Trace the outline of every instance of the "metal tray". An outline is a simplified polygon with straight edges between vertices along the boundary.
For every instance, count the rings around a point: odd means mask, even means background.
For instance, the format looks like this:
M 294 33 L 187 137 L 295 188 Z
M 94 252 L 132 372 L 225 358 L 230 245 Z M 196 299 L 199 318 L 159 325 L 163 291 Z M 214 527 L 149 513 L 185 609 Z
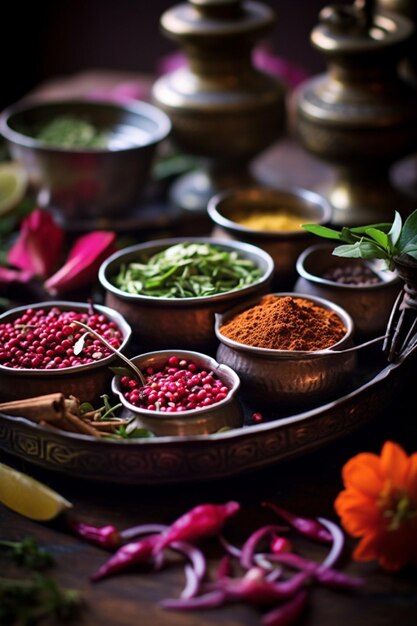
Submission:
M 258 424 L 247 423 L 242 428 L 212 435 L 166 437 L 138 440 L 103 440 L 83 435 L 52 431 L 23 419 L 0 414 L 0 448 L 35 465 L 71 476 L 108 483 L 145 485 L 213 480 L 240 474 L 309 452 L 347 435 L 382 412 L 405 386 L 415 370 L 417 348 L 406 357 L 395 364 L 385 364 L 381 355 L 373 354 L 363 359 L 351 388 L 345 394 L 324 405 L 292 415 L 280 416 L 274 408 L 267 410 L 268 421 Z

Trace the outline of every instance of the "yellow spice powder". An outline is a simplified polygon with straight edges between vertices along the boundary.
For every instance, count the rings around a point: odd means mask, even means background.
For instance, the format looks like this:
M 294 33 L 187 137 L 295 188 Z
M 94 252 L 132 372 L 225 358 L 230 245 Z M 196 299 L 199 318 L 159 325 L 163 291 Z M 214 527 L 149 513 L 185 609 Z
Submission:
M 301 230 L 302 218 L 284 211 L 277 212 L 275 211 L 261 211 L 263 212 L 244 213 L 240 213 L 233 217 L 235 222 L 243 226 L 254 230 L 273 231 L 288 231 Z

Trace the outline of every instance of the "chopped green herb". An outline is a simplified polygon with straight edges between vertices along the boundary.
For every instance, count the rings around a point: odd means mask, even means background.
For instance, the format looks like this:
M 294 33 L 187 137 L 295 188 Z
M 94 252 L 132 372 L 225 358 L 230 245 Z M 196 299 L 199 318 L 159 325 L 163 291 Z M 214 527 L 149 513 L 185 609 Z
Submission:
M 252 284 L 260 278 L 262 273 L 259 267 L 252 260 L 241 258 L 238 252 L 225 250 L 219 246 L 203 243 L 181 243 L 170 247 L 142 261 L 133 262 L 121 266 L 119 273 L 113 280 L 114 284 L 123 291 L 130 293 L 156 297 L 179 298 L 204 297 L 233 291 Z
M 105 148 L 108 143 L 108 133 L 99 130 L 87 120 L 80 117 L 69 115 L 62 115 L 54 118 L 37 132 L 35 138 L 48 145 L 69 148 Z
M 21 579 L 0 578 L 0 623 L 6 625 L 31 626 L 45 622 L 49 618 L 55 619 L 53 623 L 73 619 L 78 615 L 83 603 L 77 590 L 60 588 L 54 579 L 39 575 L 34 575 L 30 578 Z
M 52 555 L 44 549 L 40 548 L 36 540 L 32 537 L 28 536 L 20 541 L 12 541 L 0 540 L 0 547 L 5 548 L 9 552 L 16 563 L 21 566 L 26 567 L 32 570 L 41 570 L 53 563 Z

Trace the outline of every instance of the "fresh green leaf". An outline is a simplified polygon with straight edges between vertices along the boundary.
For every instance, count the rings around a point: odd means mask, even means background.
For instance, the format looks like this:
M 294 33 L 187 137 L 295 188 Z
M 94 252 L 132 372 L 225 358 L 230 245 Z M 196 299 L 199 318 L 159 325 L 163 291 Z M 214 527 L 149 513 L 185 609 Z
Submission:
M 360 243 L 359 241 L 354 244 L 350 244 L 337 246 L 333 251 L 333 255 L 341 257 L 357 258 L 361 258 Z
M 398 249 L 401 253 L 407 244 L 417 235 L 417 209 L 408 216 L 404 223 L 398 243 Z
M 389 251 L 390 245 L 390 241 L 387 234 L 375 228 L 371 227 L 366 230 L 366 235 L 372 239 L 378 244 L 385 249 Z
M 364 235 L 365 234 L 367 229 L 372 228 L 379 230 L 383 232 L 388 233 L 392 227 L 391 223 L 387 223 L 386 222 L 382 223 L 378 223 L 361 226 L 354 227 L 350 227 L 349 230 L 354 234 L 360 235 Z
M 417 248 L 413 248 L 413 249 L 407 252 L 408 255 L 417 260 Z
M 390 229 L 388 233 L 388 237 L 393 247 L 395 247 L 400 238 L 402 227 L 402 219 L 400 214 L 396 210 L 394 220 Z
M 95 410 L 94 406 L 90 403 L 88 402 L 84 402 L 80 404 L 79 409 L 81 415 L 91 412 Z
M 367 259 L 379 258 L 380 259 L 386 259 L 387 257 L 386 253 L 375 243 L 362 240 L 354 244 L 338 246 L 333 252 L 334 256 Z
M 341 239 L 341 234 L 339 231 L 317 224 L 302 224 L 302 228 L 311 233 L 320 236 L 324 238 L 339 240 Z

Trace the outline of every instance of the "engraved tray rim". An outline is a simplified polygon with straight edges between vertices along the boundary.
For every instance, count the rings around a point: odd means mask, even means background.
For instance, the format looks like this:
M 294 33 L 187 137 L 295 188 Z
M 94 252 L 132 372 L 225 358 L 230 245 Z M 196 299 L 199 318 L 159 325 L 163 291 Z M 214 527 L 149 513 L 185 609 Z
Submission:
M 410 354 L 396 363 L 386 365 L 369 380 L 337 399 L 315 408 L 292 415 L 226 432 L 208 435 L 166 436 L 135 440 L 98 440 L 87 435 L 55 431 L 42 427 L 23 418 L 12 417 L 0 412 L 0 449 L 38 466 L 74 477 L 101 482 L 136 485 L 150 485 L 211 480 L 243 474 L 309 452 L 348 434 L 371 419 L 386 406 L 393 395 L 393 386 L 386 381 L 403 387 L 411 360 L 417 353 L 417 345 Z

